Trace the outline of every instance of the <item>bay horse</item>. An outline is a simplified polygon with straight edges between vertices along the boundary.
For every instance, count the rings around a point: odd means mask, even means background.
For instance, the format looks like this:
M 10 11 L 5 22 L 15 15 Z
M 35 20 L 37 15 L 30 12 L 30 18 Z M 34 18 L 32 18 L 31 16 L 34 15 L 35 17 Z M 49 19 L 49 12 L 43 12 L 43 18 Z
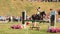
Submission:
M 31 16 L 32 20 L 43 20 L 44 17 L 45 19 L 46 13 L 44 11 L 42 12 L 39 13 L 41 14 L 34 14 Z

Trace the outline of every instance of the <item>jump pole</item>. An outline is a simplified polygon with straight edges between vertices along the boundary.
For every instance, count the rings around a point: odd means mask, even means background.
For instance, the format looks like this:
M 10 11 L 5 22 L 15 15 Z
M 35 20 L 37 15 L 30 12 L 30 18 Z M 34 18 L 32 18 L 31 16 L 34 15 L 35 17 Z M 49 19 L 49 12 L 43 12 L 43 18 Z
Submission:
M 56 27 L 56 17 L 57 19 L 56 15 L 56 11 L 55 13 L 55 22 L 54 27 Z
M 24 9 L 22 12 L 22 24 L 25 29 L 26 26 L 25 22 L 26 18 L 26 11 Z
M 26 10 L 22 11 L 22 20 L 23 28 L 26 28 L 26 22 L 25 24 L 26 16 L 26 11 L 24 11 Z M 28 34 L 28 27 L 26 33 Z

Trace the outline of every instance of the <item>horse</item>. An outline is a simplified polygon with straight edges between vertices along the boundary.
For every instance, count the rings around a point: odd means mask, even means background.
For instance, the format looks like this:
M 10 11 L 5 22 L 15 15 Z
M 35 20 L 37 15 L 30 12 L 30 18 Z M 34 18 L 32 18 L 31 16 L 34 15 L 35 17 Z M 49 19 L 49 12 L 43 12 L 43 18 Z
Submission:
M 41 14 L 34 14 L 30 17 L 32 17 L 32 20 L 43 20 L 44 17 L 45 19 L 46 13 L 44 11 L 42 12 L 39 13 Z

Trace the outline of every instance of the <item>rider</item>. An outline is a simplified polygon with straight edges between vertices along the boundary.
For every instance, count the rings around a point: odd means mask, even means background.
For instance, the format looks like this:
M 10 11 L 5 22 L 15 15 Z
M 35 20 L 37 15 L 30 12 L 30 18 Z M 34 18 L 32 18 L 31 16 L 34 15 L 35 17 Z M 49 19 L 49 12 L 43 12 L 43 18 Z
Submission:
M 37 14 L 40 15 L 41 10 L 39 6 L 37 9 L 37 12 L 38 10 Z

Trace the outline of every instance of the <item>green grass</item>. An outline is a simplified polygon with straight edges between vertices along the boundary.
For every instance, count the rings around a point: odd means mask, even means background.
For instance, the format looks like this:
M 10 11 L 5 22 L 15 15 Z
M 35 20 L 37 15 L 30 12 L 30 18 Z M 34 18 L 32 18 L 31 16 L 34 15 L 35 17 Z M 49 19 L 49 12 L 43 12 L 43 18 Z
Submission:
M 60 2 L 28 2 L 24 1 L 22 2 L 19 0 L 13 1 L 15 0 L 0 0 L 0 15 L 3 16 L 9 15 L 16 16 L 21 16 L 22 9 L 23 11 L 25 9 L 27 11 L 27 15 L 29 15 L 29 16 L 36 13 L 37 11 L 36 12 L 37 7 L 39 7 L 40 5 L 41 9 L 41 10 L 45 10 L 46 12 L 47 13 L 48 13 L 50 8 L 53 8 L 55 10 L 60 9 Z M 0 27 L 0 34 L 27 34 L 27 33 L 28 32 L 28 33 L 29 34 L 56 34 L 54 33 L 50 33 L 46 32 L 48 27 L 48 24 L 44 23 L 46 24 L 39 24 L 40 26 L 40 31 L 32 30 L 31 30 L 28 28 L 28 31 L 27 31 L 27 29 L 16 29 L 18 30 L 14 29 L 11 29 L 10 26 L 14 24 L 19 24 L 21 23 L 17 23 L 13 22 L 15 23 L 5 23 L 7 24 L 3 23 L 3 25 L 1 22 Z M 57 23 L 57 27 L 60 27 L 60 23 Z M 58 34 L 59 34 L 59 33 L 58 32 Z
M 45 24 L 41 23 L 39 24 L 40 26 L 40 31 L 38 31 L 34 29 L 35 30 L 30 30 L 29 28 L 23 29 L 11 29 L 10 26 L 16 24 L 20 24 L 20 22 L 12 22 L 8 23 L 0 23 L 0 34 L 60 34 L 58 33 L 49 33 L 47 32 L 48 24 L 49 23 L 43 23 Z M 59 24 L 60 26 L 60 23 L 57 23 L 57 27 L 59 27 L 60 27 Z M 30 26 L 29 25 L 29 27 L 30 27 Z

